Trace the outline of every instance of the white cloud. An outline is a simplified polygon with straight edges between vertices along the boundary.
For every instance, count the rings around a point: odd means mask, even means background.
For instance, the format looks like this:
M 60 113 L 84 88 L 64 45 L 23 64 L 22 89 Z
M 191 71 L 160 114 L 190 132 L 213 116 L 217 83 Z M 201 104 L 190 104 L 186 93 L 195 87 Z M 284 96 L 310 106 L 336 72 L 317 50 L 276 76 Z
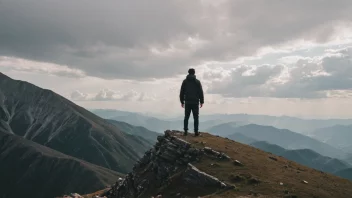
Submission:
M 300 60 L 302 60 L 306 58 L 302 56 L 285 56 L 283 57 L 282 57 L 278 59 L 278 63 L 285 65 L 293 64 Z
M 38 62 L 19 58 L 0 56 L 0 68 L 4 70 L 14 71 L 27 72 L 43 74 L 60 76 L 74 78 L 81 78 L 86 76 L 84 72 L 82 70 L 69 68 L 68 66 L 64 66 L 51 63 Z
M 221 81 L 215 81 L 211 83 L 208 92 L 215 94 L 221 94 L 227 97 L 231 97 L 232 96 L 236 97 L 263 96 L 270 94 L 271 86 L 271 80 L 278 77 L 283 69 L 283 66 L 262 65 L 258 67 L 246 65 L 243 65 L 231 70 L 230 75 L 225 78 Z
M 202 0 L 159 0 L 148 2 L 138 0 L 120 1 L 107 0 L 103 3 L 91 0 L 60 1 L 18 0 L 2 1 L 0 8 L 0 56 L 8 56 L 28 59 L 43 62 L 52 62 L 67 69 L 68 67 L 87 75 L 108 79 L 147 79 L 173 77 L 182 73 L 190 66 L 195 66 L 214 61 L 232 61 L 261 54 L 284 51 L 289 52 L 298 48 L 303 45 L 322 44 L 332 41 L 339 42 L 350 38 L 350 25 L 352 18 L 352 5 L 349 0 L 341 0 L 332 2 L 328 0 L 299 0 L 291 1 L 273 0 L 269 2 L 262 0 L 223 0 L 216 3 Z M 16 25 L 25 21 L 27 25 Z
M 90 93 L 91 94 L 83 93 L 77 90 L 71 93 L 71 97 L 70 98 L 75 101 L 151 101 L 155 100 L 155 95 L 148 95 L 143 92 L 139 92 L 132 90 L 126 92 L 116 91 L 115 91 L 111 89 L 103 89 L 98 92 L 98 93 L 94 94 Z
M 108 100 L 118 100 L 116 99 L 121 98 L 120 95 L 121 94 L 110 89 L 104 89 L 100 91 L 99 91 L 95 97 L 94 96 L 93 100 L 101 101 Z
M 216 81 L 212 82 L 209 89 L 209 93 L 221 94 L 227 97 L 267 97 L 290 98 L 309 98 L 332 97 L 337 95 L 332 93 L 338 92 L 340 96 L 343 91 L 352 90 L 352 48 L 347 48 L 338 50 L 327 50 L 328 53 L 322 56 L 299 58 L 301 57 L 290 57 L 286 59 L 286 65 L 273 65 L 251 66 L 245 65 L 239 66 L 235 69 L 231 70 L 231 75 L 225 78 L 221 81 Z
M 346 101 L 344 108 L 339 108 L 339 103 L 351 97 L 351 48 L 340 49 L 352 43 L 352 3 L 348 0 L 340 0 L 332 2 L 328 0 L 297 0 L 291 1 L 273 0 L 269 3 L 263 0 L 191 0 L 177 0 L 145 2 L 137 0 L 123 1 L 115 1 L 109 0 L 104 3 L 90 0 L 60 1 L 13 0 L 0 2 L 0 70 L 5 73 L 9 73 L 42 87 L 53 90 L 89 107 L 128 108 L 137 111 L 158 111 L 171 113 L 182 112 L 179 105 L 178 96 L 181 83 L 189 67 L 196 68 L 197 77 L 201 80 L 205 94 L 205 107 L 202 111 L 213 112 L 282 113 L 295 114 L 317 112 L 327 115 L 332 114 L 336 115 L 348 106 Z M 309 109 L 312 105 L 307 101 L 316 101 L 320 104 Z M 326 112 L 321 109 L 322 104 L 330 104 Z M 17 25 L 25 20 L 27 25 Z M 101 89 L 106 86 L 114 89 Z

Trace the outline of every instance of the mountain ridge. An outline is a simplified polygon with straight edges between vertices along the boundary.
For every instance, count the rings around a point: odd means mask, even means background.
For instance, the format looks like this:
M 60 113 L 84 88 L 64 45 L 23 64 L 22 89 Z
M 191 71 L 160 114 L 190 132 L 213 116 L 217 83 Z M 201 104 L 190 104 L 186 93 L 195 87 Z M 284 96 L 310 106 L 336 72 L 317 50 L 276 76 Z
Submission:
M 143 154 L 147 150 L 151 147 L 151 143 L 140 137 L 127 134 L 122 131 L 112 124 L 61 96 L 50 90 L 46 90 L 24 81 L 14 80 L 3 74 L 0 78 L 0 130 L 21 136 L 27 139 L 46 146 L 63 153 L 119 172 L 126 173 L 130 171 L 132 166 Z
M 129 134 L 136 136 L 138 136 L 149 141 L 153 144 L 157 141 L 157 137 L 161 134 L 153 131 L 151 131 L 149 130 L 144 127 L 138 126 L 134 126 L 125 122 L 118 121 L 114 120 L 111 120 L 107 119 L 108 122 L 111 123 L 121 130 Z
M 181 131 L 167 131 L 164 136 L 158 136 L 158 142 L 153 149 L 149 150 L 126 177 L 106 193 L 100 194 L 109 198 L 123 197 L 127 198 L 156 196 L 158 194 L 164 197 L 204 197 L 208 198 L 259 197 L 269 197 L 273 198 L 286 197 L 298 197 L 345 198 L 350 196 L 352 192 L 352 182 L 348 180 L 304 166 L 276 155 L 268 153 L 259 149 L 224 138 L 202 132 L 200 137 L 188 136 L 183 136 Z
M 348 163 L 338 159 L 323 156 L 316 152 L 309 149 L 288 150 L 276 145 L 264 141 L 255 142 L 250 144 L 249 145 L 267 152 L 269 152 L 279 156 L 285 157 L 285 158 L 298 163 L 321 171 L 328 172 L 333 174 L 337 171 L 345 169 L 352 167 L 352 165 L 348 164 Z
M 311 137 L 285 129 L 278 129 L 272 126 L 266 126 L 254 124 L 243 125 L 245 126 L 233 127 L 230 126 L 227 133 L 240 133 L 250 138 L 255 139 L 259 141 L 266 141 L 272 144 L 275 144 L 289 150 L 302 149 L 307 148 L 319 153 L 324 156 L 332 157 L 333 158 L 343 159 L 349 154 L 341 150 L 333 147 L 332 146 L 319 141 Z M 231 138 L 231 135 L 229 135 L 228 138 Z M 236 140 L 235 138 L 232 139 Z
M 349 141 L 352 137 L 352 132 L 351 134 L 352 129 L 352 125 L 336 125 L 332 126 L 318 129 L 309 134 L 312 137 L 328 144 L 336 147 L 342 149 L 352 152 L 352 149 L 351 142 Z
M 352 180 L 352 168 L 348 168 L 346 169 L 340 170 L 334 173 L 335 174 L 339 176 L 347 179 Z

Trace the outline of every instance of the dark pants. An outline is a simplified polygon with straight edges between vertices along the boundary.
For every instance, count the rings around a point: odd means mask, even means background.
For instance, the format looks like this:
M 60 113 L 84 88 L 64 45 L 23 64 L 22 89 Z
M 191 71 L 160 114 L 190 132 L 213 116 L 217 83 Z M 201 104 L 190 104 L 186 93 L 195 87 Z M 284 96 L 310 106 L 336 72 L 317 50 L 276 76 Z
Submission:
M 185 109 L 184 126 L 184 130 L 187 131 L 188 131 L 188 122 L 191 112 L 192 112 L 194 120 L 194 131 L 197 132 L 198 132 L 199 120 L 199 104 L 185 104 Z

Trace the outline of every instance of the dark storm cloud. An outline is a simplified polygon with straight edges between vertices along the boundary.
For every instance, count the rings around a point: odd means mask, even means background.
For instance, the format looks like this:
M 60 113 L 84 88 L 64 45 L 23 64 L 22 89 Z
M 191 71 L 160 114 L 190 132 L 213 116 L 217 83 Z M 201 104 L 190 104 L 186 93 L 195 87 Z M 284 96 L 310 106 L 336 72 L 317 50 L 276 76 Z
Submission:
M 324 42 L 329 39 L 333 32 L 335 26 L 350 21 L 352 12 L 350 0 L 333 1 L 323 0 L 302 1 L 274 0 L 270 1 L 258 0 L 211 1 L 161 0 L 143 1 L 139 0 L 119 1 L 104 1 L 82 0 L 69 1 L 9 0 L 3 0 L 0 5 L 0 56 L 13 56 L 32 60 L 50 62 L 63 65 L 82 70 L 88 75 L 106 78 L 118 78 L 139 79 L 169 77 L 185 72 L 188 66 L 195 65 L 208 60 L 231 60 L 244 55 L 252 55 L 261 47 L 278 44 L 287 41 L 302 38 L 318 42 Z M 195 38 L 196 45 L 191 44 L 189 37 Z

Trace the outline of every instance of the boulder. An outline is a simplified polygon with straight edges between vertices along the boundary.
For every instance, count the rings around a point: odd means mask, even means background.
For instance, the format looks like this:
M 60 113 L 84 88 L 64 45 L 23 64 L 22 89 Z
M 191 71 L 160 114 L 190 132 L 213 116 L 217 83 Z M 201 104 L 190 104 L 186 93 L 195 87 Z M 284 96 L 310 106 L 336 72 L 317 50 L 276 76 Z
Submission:
M 233 163 L 235 166 L 244 166 L 240 161 L 236 160 L 234 160 Z

